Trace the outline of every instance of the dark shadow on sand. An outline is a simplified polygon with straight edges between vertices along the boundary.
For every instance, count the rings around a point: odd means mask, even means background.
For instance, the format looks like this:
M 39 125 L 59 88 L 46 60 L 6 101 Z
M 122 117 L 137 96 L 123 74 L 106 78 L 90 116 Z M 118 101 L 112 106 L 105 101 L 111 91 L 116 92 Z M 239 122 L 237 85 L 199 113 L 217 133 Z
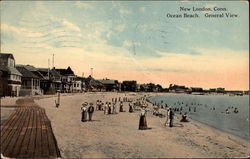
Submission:
M 145 128 L 143 129 L 137 129 L 140 130 L 151 130 L 153 128 Z
M 19 106 L 16 105 L 1 105 L 0 108 L 15 108 Z
M 100 122 L 100 120 L 90 120 L 92 121 L 87 120 L 86 122 Z
M 175 127 L 184 127 L 183 124 L 176 123 L 172 126 Z

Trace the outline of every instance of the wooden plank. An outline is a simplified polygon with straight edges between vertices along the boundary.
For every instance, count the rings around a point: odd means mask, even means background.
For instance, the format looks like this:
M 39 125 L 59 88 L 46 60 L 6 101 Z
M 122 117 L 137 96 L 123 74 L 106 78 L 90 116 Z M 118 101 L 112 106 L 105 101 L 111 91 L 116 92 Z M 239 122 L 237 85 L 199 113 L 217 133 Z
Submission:
M 35 158 L 43 156 L 42 155 L 42 126 L 41 115 L 42 111 L 41 113 L 41 108 L 39 108 L 36 113 L 37 117 L 37 130 L 36 139 L 35 152 L 34 156 Z
M 8 118 L 8 119 L 3 122 L 1 125 L 1 137 L 2 135 L 2 131 L 5 127 L 6 128 L 7 125 L 11 122 L 12 122 L 12 120 L 8 120 L 14 118 L 15 114 L 17 110 L 17 108 L 15 108 L 15 109 Z
M 31 109 L 34 114 L 33 113 L 33 117 L 34 115 L 32 123 L 31 133 L 29 137 L 30 139 L 29 138 L 29 143 L 27 151 L 27 155 L 29 158 L 33 158 L 34 156 L 35 150 L 36 134 L 37 123 L 36 119 L 37 121 L 37 116 L 36 114 L 37 108 L 32 106 Z
M 27 108 L 25 108 L 27 114 L 25 120 L 25 122 L 19 135 L 18 139 L 14 148 L 13 149 L 12 154 L 11 152 L 10 157 L 14 157 L 16 158 L 20 152 L 21 146 L 22 148 L 22 143 L 24 139 L 27 129 L 29 122 L 31 119 L 31 115 L 29 113 Z
M 34 111 L 33 113 L 32 109 L 28 109 L 28 111 L 31 117 L 30 118 L 28 126 L 26 129 L 27 129 L 24 139 L 22 143 L 22 148 L 21 146 L 20 153 L 18 154 L 18 158 L 27 158 L 29 157 L 27 153 L 28 151 L 28 147 L 31 133 L 32 127 L 34 116 Z
M 60 153 L 56 140 L 55 136 L 54 136 L 50 120 L 48 118 L 45 112 L 45 111 L 44 109 L 43 114 L 44 114 L 43 117 L 45 121 L 47 129 L 48 142 L 49 148 L 49 156 L 52 157 L 61 157 Z
M 18 113 L 13 121 L 9 127 L 4 131 L 8 131 L 9 132 L 5 133 L 1 139 L 1 150 L 4 155 L 4 152 L 12 138 L 13 138 L 13 136 L 17 130 L 19 126 L 19 120 L 21 120 L 23 116 L 24 111 L 23 109 L 19 109 Z
M 48 129 L 48 134 L 47 132 L 48 136 L 49 146 L 50 157 L 57 157 L 57 147 L 55 143 L 55 141 L 53 135 L 52 129 L 50 125 L 47 126 L 49 126 Z
M 45 110 L 43 109 L 41 109 L 41 118 L 42 134 L 42 157 L 47 158 L 49 157 L 49 148 L 48 150 L 49 145 L 48 143 L 47 128 L 46 123 L 44 115 L 45 114 Z
M 4 151 L 3 155 L 4 154 L 7 157 L 11 157 L 10 155 L 14 148 L 18 139 L 22 129 L 25 123 L 25 119 L 26 119 L 28 114 L 26 110 L 24 109 L 22 114 L 22 118 L 19 119 L 18 123 L 15 124 L 19 126 L 18 127 L 12 136 L 10 141 L 9 141 L 8 145 Z
M 36 105 L 36 104 L 32 98 L 24 98 L 26 99 L 21 99 L 17 101 L 18 106 L 15 111 L 5 123 L 1 127 L 1 140 L 1 152 L 5 152 L 3 154 L 8 157 L 19 158 L 52 158 L 61 157 L 60 153 L 55 136 L 54 136 L 50 121 L 47 116 L 44 109 Z
M 4 136 L 8 135 L 10 129 L 9 129 L 14 122 L 15 124 L 15 121 L 18 116 L 21 112 L 18 110 L 21 108 L 19 108 L 14 111 L 16 112 L 13 112 L 13 116 L 10 117 L 12 118 L 8 118 L 8 119 L 3 125 L 1 131 L 2 131 L 1 135 L 1 139 L 6 138 Z
M 55 145 L 53 145 L 53 140 L 54 140 L 51 134 L 52 133 L 50 128 L 51 128 L 50 122 L 47 117 L 45 111 L 43 113 L 43 118 L 45 122 L 46 129 L 46 133 L 48 141 L 49 157 L 57 157 L 57 155 Z

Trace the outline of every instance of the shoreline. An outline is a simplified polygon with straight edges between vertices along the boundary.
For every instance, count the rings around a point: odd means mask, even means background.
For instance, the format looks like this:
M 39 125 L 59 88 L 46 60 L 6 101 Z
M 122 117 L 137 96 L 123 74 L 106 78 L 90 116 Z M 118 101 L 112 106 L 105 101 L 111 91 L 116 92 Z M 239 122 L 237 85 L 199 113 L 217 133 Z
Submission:
M 196 119 L 191 116 L 193 115 L 188 115 L 188 118 L 195 122 L 197 122 L 209 127 L 215 129 L 224 133 L 227 133 L 231 135 L 235 135 L 234 136 L 246 141 L 250 141 L 250 137 L 245 137 L 241 136 L 238 134 L 233 133 L 224 129 L 222 129 L 218 127 L 214 126 L 211 124 L 209 124 L 203 121 L 199 121 L 199 119 Z M 157 96 L 161 96 L 176 95 L 186 95 L 184 94 L 156 94 L 158 95 L 153 95 L 149 97 L 148 96 L 148 101 L 150 101 L 149 98 L 153 98 Z M 215 94 L 215 95 L 213 94 L 214 96 L 218 96 Z M 179 114 L 179 113 L 177 115 L 181 116 Z M 190 94 L 185 94 L 188 95 Z M 206 96 L 208 95 L 203 95 Z M 249 131 L 250 133 L 250 128 Z

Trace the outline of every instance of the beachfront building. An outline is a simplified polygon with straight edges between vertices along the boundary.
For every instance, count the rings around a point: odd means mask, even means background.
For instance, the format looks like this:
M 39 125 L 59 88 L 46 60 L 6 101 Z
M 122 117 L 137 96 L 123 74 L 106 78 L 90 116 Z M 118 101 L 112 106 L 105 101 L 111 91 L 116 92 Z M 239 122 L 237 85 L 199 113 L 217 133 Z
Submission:
M 33 95 L 39 95 L 43 94 L 40 88 L 40 80 L 39 76 L 36 75 L 30 71 L 24 66 L 20 66 L 22 65 L 16 67 L 18 71 L 22 74 L 21 81 L 21 83 L 20 96 Z
M 51 69 L 50 72 L 50 79 L 53 84 L 55 90 L 57 91 L 61 91 L 62 89 L 62 75 L 57 71 L 56 71 L 55 67 Z
M 0 68 L 1 74 L 0 72 L 1 77 L 0 84 L 0 95 L 3 96 L 19 96 L 19 94 L 21 86 L 21 78 L 22 74 L 16 69 L 15 64 L 15 60 L 13 54 L 9 53 L 0 53 Z
M 86 91 L 94 91 L 92 92 L 99 91 L 104 91 L 104 86 L 100 81 L 96 80 L 90 75 L 88 75 L 90 76 L 84 79 L 86 87 Z
M 187 87 L 179 85 L 171 84 L 170 83 L 169 90 L 170 92 L 181 93 L 188 93 L 189 91 L 189 89 Z
M 105 92 L 106 91 L 114 91 L 112 92 L 116 91 L 120 91 L 120 82 L 119 84 L 118 80 L 106 79 L 108 78 L 99 80 L 97 80 L 103 84 Z
M 0 66 L 0 97 L 7 96 L 6 91 L 7 93 L 8 87 L 8 77 L 7 79 L 8 75 L 8 70 L 5 68 Z
M 203 92 L 203 88 L 197 87 L 191 87 L 191 91 L 194 92 Z
M 85 91 L 86 91 L 85 78 L 81 77 L 76 77 L 75 82 L 73 85 L 73 92 L 81 92 L 81 93 Z
M 56 71 L 60 73 L 61 77 L 62 86 L 62 90 L 60 91 L 64 92 L 69 93 L 73 92 L 73 86 L 75 82 L 76 76 L 70 67 L 66 68 L 68 69 L 55 69 Z
M 62 89 L 62 86 L 61 77 L 60 73 L 55 70 L 55 68 L 50 69 L 48 68 L 38 68 L 37 71 L 38 72 L 40 77 L 41 77 L 40 82 L 40 86 L 44 93 L 45 94 L 54 94 Z

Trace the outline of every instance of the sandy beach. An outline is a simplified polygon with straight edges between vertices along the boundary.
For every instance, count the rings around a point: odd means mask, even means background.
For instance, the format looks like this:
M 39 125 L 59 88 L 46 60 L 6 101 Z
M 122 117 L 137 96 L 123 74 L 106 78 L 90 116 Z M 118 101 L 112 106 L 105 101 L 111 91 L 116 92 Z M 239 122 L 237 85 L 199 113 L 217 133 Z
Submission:
M 104 115 L 103 111 L 95 111 L 93 117 L 94 121 L 88 122 L 81 122 L 81 104 L 85 102 L 91 102 L 96 103 L 96 100 L 109 101 L 113 98 L 118 97 L 139 98 L 145 94 L 125 93 L 86 93 L 84 94 L 61 95 L 61 103 L 58 109 L 55 106 L 55 101 L 58 97 L 54 96 L 47 98 L 37 98 L 35 101 L 42 107 L 46 109 L 46 113 L 51 121 L 53 129 L 55 135 L 63 158 L 154 158 L 158 157 L 167 158 L 193 158 L 197 157 L 208 158 L 223 157 L 221 158 L 247 157 L 250 153 L 249 151 L 250 147 L 248 142 L 238 137 L 215 129 L 195 121 L 191 120 L 187 123 L 183 123 L 179 122 L 180 118 L 178 115 L 175 116 L 174 127 L 164 127 L 165 118 L 161 118 L 152 115 L 152 111 L 148 112 L 147 119 L 149 130 L 138 130 L 139 116 L 139 111 L 132 113 L 128 113 L 128 104 L 126 101 L 124 104 L 126 112 L 120 112 L 114 115 Z M 164 113 L 165 109 L 160 111 Z M 153 110 L 151 105 L 148 106 Z

